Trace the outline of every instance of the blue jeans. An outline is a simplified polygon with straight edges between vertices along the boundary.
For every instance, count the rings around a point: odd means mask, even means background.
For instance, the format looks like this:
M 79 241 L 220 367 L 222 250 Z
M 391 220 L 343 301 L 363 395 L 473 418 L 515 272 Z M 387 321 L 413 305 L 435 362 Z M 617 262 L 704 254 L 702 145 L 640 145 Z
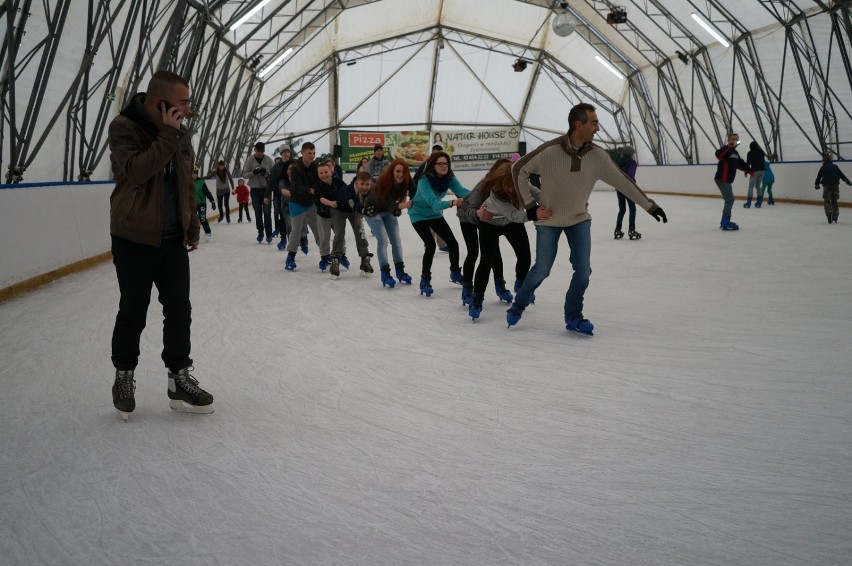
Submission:
M 723 217 L 731 218 L 732 206 L 734 202 L 734 197 L 732 187 L 732 183 L 725 183 L 717 180 L 716 184 L 724 200 L 723 213 Z
M 535 263 L 528 273 L 516 295 L 515 304 L 527 307 L 534 292 L 549 275 L 555 260 L 560 236 L 564 232 L 571 250 L 569 259 L 574 271 L 565 299 L 564 310 L 565 320 L 582 314 L 584 295 L 592 271 L 590 263 L 591 246 L 590 219 L 569 227 L 536 226 L 536 252 Z
M 391 243 L 392 255 L 395 264 L 403 261 L 403 256 L 398 223 L 398 218 L 390 212 L 384 211 L 371 217 L 367 216 L 364 217 L 368 225 L 376 238 L 376 247 L 377 257 L 380 268 L 388 264 L 387 247 L 388 243 Z

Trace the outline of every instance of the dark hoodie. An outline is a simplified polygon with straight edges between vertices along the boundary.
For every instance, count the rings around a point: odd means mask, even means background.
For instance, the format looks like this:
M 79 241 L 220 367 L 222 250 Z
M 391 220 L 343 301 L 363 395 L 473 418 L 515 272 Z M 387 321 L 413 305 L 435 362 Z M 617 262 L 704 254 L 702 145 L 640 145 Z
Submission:
M 766 156 L 764 151 L 760 147 L 756 141 L 752 141 L 749 146 L 749 152 L 747 153 L 746 162 L 752 171 L 765 171 L 765 166 Z
M 199 241 L 200 224 L 196 213 L 195 192 L 192 176 L 192 168 L 195 158 L 188 131 L 164 125 L 159 129 L 150 119 L 144 107 L 145 93 L 139 93 L 132 98 L 128 104 L 109 126 L 109 143 L 111 164 L 116 184 L 111 196 L 110 231 L 113 236 L 152 246 L 159 246 L 162 239 L 176 237 L 188 244 Z

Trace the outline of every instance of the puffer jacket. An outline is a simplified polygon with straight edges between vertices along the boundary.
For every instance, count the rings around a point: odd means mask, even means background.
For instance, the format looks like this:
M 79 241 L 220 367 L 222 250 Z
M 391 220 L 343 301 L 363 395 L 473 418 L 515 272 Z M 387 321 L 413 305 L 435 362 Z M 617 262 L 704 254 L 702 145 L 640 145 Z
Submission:
M 110 224 L 111 235 L 151 246 L 159 246 L 162 238 L 163 200 L 166 170 L 169 166 L 178 203 L 177 219 L 186 244 L 199 242 L 200 225 L 196 211 L 192 169 L 195 157 L 188 131 L 167 126 L 158 127 L 148 117 L 143 105 L 145 94 L 139 92 L 109 125 L 109 141 L 111 165 L 116 185 L 111 195 Z

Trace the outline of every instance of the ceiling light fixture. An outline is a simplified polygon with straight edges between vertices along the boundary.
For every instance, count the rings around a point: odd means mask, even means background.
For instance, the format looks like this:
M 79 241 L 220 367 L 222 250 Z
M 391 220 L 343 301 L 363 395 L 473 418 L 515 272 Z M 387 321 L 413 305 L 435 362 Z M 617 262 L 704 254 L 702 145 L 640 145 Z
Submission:
M 625 76 L 615 67 L 609 62 L 604 59 L 598 55 L 595 55 L 595 59 L 603 66 L 611 72 L 620 80 L 624 80 Z
M 724 36 L 706 21 L 697 14 L 692 12 L 691 16 L 693 20 L 694 20 L 722 45 L 726 48 L 730 46 L 730 44 Z
M 268 65 L 258 74 L 258 78 L 262 78 L 268 74 L 272 69 L 280 64 L 293 50 L 293 47 L 289 48 L 281 55 Z
M 260 0 L 260 2 L 230 27 L 230 31 L 234 31 L 242 25 L 259 11 L 272 0 Z

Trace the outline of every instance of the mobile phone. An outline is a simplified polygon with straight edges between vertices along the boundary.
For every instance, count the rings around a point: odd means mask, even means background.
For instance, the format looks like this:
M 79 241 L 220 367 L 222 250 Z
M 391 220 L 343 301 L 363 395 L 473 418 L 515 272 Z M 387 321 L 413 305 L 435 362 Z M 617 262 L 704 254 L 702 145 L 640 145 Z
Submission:
M 736 143 L 737 146 L 740 145 L 741 141 L 739 140 L 737 140 Z
M 167 99 L 162 99 L 161 105 L 165 107 L 163 108 L 166 110 L 168 110 L 173 107 L 172 106 Z

